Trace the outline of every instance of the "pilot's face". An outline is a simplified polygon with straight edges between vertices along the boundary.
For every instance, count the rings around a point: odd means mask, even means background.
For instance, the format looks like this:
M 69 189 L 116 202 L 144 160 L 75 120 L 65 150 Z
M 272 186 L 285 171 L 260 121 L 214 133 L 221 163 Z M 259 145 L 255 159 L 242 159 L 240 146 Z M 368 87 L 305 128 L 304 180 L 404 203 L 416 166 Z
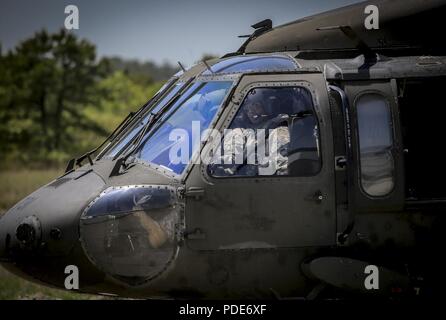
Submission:
M 263 117 L 262 117 L 265 113 L 265 111 L 262 104 L 258 102 L 257 102 L 250 104 L 247 108 L 247 115 L 252 124 L 258 124 L 261 120 L 262 122 Z

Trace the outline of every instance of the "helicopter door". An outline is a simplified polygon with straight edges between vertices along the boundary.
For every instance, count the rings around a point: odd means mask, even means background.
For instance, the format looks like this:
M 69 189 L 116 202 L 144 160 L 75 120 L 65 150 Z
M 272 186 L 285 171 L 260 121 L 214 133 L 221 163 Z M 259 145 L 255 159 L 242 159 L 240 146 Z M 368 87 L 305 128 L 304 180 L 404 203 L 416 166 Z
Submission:
M 326 82 L 321 73 L 308 74 L 247 75 L 243 76 L 230 102 L 226 107 L 217 124 L 216 131 L 203 148 L 202 155 L 207 153 L 209 161 L 194 165 L 186 181 L 185 195 L 186 199 L 186 240 L 189 247 L 201 250 L 265 248 L 315 246 L 330 246 L 336 243 L 336 220 L 332 130 Z
M 377 80 L 373 81 L 351 81 L 344 84 L 345 91 L 349 99 L 352 120 L 352 146 L 353 170 L 348 171 L 351 175 L 352 187 L 349 193 L 349 201 L 354 212 L 360 212 L 399 211 L 403 209 L 404 201 L 404 172 L 402 152 L 402 142 L 399 119 L 396 82 L 392 80 Z

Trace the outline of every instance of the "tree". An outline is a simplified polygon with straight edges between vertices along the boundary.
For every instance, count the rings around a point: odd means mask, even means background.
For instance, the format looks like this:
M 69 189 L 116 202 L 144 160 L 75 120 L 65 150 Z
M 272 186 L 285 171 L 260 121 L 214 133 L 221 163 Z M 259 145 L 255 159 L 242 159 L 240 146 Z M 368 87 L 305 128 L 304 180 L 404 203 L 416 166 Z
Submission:
M 64 30 L 52 35 L 43 30 L 5 54 L 0 54 L 0 166 L 19 160 L 28 166 L 32 163 L 60 164 L 75 156 L 90 150 L 99 144 L 130 111 L 138 110 L 161 86 L 160 81 L 154 82 L 159 77 L 168 78 L 177 70 L 168 65 L 158 66 L 150 62 L 127 61 L 118 58 L 97 60 L 94 45 Z
M 80 40 L 73 34 L 62 29 L 59 33 L 51 35 L 44 30 L 37 33 L 30 39 L 23 42 L 1 59 L 0 64 L 0 97 L 0 118 L 2 122 L 2 130 L 7 132 L 1 144 L 3 149 L 11 151 L 14 145 L 20 145 L 22 150 L 26 149 L 31 157 L 35 157 L 43 153 L 47 154 L 56 151 L 62 151 L 75 141 L 70 128 L 78 127 L 104 135 L 106 134 L 102 127 L 82 115 L 82 109 L 88 104 L 94 103 L 100 95 L 97 91 L 96 83 L 107 75 L 107 64 L 105 60 L 97 61 L 95 50 L 95 46 L 84 40 Z

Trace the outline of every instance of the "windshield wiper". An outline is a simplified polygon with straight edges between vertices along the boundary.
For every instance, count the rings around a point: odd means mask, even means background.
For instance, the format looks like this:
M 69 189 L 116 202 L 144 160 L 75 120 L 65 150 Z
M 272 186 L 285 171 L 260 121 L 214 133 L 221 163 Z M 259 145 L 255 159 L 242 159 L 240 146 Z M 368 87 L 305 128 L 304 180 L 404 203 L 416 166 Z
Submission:
M 173 80 L 164 88 L 166 89 L 163 90 L 158 92 L 142 106 L 136 111 L 132 117 L 132 120 L 136 118 L 140 119 L 142 117 L 141 114 L 145 110 L 151 107 L 158 102 L 163 95 L 171 88 L 178 78 L 177 78 Z M 123 131 L 130 124 L 130 120 L 126 125 L 126 126 L 121 129 L 113 138 L 113 140 L 118 138 L 119 136 Z M 105 149 L 98 155 L 98 159 L 102 156 L 104 152 L 108 150 L 109 149 Z
M 177 99 L 180 96 L 185 92 L 185 90 L 189 88 L 189 84 L 195 79 L 192 77 L 184 84 L 183 88 L 176 93 L 159 111 L 155 113 L 151 113 L 147 122 L 144 126 L 139 132 L 135 138 L 130 149 L 122 157 L 117 160 L 115 165 L 110 174 L 110 176 L 116 175 L 120 170 L 122 166 L 126 167 L 131 163 L 127 163 L 127 161 L 134 151 L 138 149 L 142 142 L 146 134 L 149 130 L 158 120 L 165 111 L 170 108 L 170 107 Z
M 177 78 L 170 82 L 162 92 L 161 91 L 156 94 L 145 103 L 135 112 L 133 111 L 128 114 L 123 120 L 107 138 L 97 147 L 84 154 L 78 158 L 74 158 L 69 161 L 65 171 L 66 172 L 70 171 L 74 169 L 76 165 L 81 165 L 82 161 L 88 158 L 90 165 L 93 165 L 93 159 L 90 157 L 108 142 L 112 141 L 117 138 L 132 121 L 135 117 L 141 114 L 143 110 L 147 109 L 154 105 L 165 92 L 170 89 L 177 79 Z M 98 160 L 108 148 L 106 148 L 97 156 Z
M 66 168 L 65 173 L 74 169 L 75 165 L 79 166 L 86 157 L 89 161 L 90 165 L 93 165 L 93 161 L 91 157 L 92 153 L 93 154 L 113 138 L 121 133 L 136 113 L 137 112 L 130 112 L 123 120 L 115 129 L 100 145 L 84 154 L 78 158 L 74 158 L 70 160 Z

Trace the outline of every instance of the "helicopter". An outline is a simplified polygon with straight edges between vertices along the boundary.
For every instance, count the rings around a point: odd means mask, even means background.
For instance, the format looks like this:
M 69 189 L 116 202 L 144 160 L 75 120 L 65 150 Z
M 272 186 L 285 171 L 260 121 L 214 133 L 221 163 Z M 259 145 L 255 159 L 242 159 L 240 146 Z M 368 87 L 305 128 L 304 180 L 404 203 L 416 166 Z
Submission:
M 275 27 L 269 18 L 253 25 L 254 30 L 237 51 L 195 65 L 176 74 L 142 107 L 128 116 L 99 147 L 68 163 L 65 173 L 20 201 L 0 218 L 0 261 L 4 268 L 26 279 L 66 290 L 67 265 L 78 270 L 80 292 L 140 298 L 185 299 L 264 299 L 376 297 L 393 298 L 431 297 L 441 295 L 444 282 L 441 258 L 445 243 L 446 179 L 445 156 L 441 149 L 442 132 L 446 109 L 441 107 L 446 76 L 446 46 L 439 36 L 439 22 L 446 13 L 446 0 L 365 1 Z M 371 29 L 364 27 L 369 4 L 379 10 L 379 26 Z M 241 132 L 242 139 L 224 140 L 224 132 Z M 260 159 L 261 148 L 276 156 Z M 234 151 L 240 147 L 239 162 L 234 164 Z

